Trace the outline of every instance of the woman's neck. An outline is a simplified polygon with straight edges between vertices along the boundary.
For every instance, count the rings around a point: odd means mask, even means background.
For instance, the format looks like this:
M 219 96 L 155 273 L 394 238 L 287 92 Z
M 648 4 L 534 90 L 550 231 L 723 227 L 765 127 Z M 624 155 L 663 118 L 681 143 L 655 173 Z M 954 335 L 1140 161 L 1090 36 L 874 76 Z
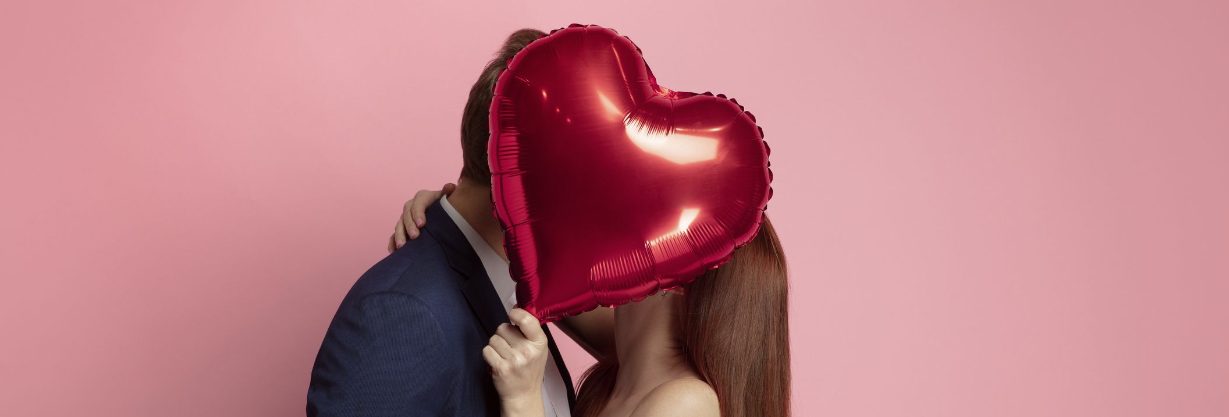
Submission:
M 685 376 L 695 376 L 695 372 L 687 362 L 675 327 L 674 304 L 679 301 L 673 293 L 664 293 L 668 295 L 654 295 L 637 302 L 624 305 L 615 309 L 615 348 L 619 366 L 611 400 L 628 400 L 635 401 L 662 383 Z

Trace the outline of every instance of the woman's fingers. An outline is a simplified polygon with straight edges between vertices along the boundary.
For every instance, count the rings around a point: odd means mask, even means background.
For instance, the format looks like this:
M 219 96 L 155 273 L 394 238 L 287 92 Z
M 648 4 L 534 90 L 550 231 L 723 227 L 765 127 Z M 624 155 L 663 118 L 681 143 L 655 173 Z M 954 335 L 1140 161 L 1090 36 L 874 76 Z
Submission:
M 521 309 L 515 309 L 509 313 L 510 323 L 504 323 L 499 326 L 483 351 L 483 357 L 491 368 L 494 384 L 501 398 L 530 398 L 536 401 L 541 401 L 540 391 L 549 353 L 545 335 L 540 324 L 536 318 Z M 528 407 L 540 411 L 543 406 L 539 403 Z
M 492 369 L 502 369 L 505 362 L 502 357 L 498 354 L 494 348 L 489 345 L 483 348 L 482 353 L 484 359 L 487 363 Z
M 520 331 L 525 339 L 538 343 L 547 343 L 547 338 L 539 321 L 531 314 L 524 310 L 519 308 L 515 308 L 509 312 L 509 319 Z
M 501 337 L 511 345 L 516 346 L 527 339 L 517 328 L 510 324 L 505 323 L 497 327 L 496 334 Z
M 415 196 L 404 214 L 407 216 L 407 220 L 415 226 L 420 228 L 425 225 L 425 211 L 428 206 L 438 200 L 442 194 L 438 191 L 420 190 Z
M 402 238 L 402 242 L 397 246 L 400 247 L 408 239 L 414 239 L 418 237 L 419 231 L 417 226 L 410 214 L 413 209 L 413 206 L 419 198 L 417 194 L 413 199 L 407 201 L 403 206 L 403 211 L 401 217 L 398 222 L 398 224 L 404 231 Z M 418 193 L 421 194 L 422 190 Z
M 395 225 L 393 237 L 395 243 L 395 247 L 399 248 L 406 243 L 407 231 L 405 228 L 404 223 L 400 221 Z
M 412 199 L 406 202 L 404 209 L 402 218 L 405 223 L 414 227 L 421 227 L 420 222 L 423 222 L 423 215 L 425 211 L 422 204 L 423 199 L 431 199 L 431 194 L 435 191 L 427 190 L 418 190 Z
M 443 196 L 448 195 L 455 191 L 456 185 L 452 183 L 445 183 L 440 190 L 419 190 L 413 198 L 404 203 L 402 213 L 394 233 L 390 251 L 402 247 L 409 240 L 417 239 L 421 233 L 420 229 L 426 225 L 425 211 Z
M 428 207 L 433 204 L 445 195 L 451 194 L 455 190 L 456 185 L 452 183 L 445 183 L 439 191 L 427 190 L 420 190 L 416 195 L 412 202 L 406 211 L 410 222 L 418 228 L 425 226 L 426 220 L 425 212 Z
M 517 354 L 506 339 L 497 334 L 492 336 L 489 341 L 488 346 L 492 348 L 501 358 L 510 362 L 515 361 L 518 356 Z

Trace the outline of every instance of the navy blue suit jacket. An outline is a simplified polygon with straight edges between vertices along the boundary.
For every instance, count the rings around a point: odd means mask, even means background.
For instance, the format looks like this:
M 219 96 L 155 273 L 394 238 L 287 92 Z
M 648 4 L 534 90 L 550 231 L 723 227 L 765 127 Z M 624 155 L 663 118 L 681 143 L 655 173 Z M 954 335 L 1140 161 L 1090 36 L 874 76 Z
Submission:
M 498 325 L 507 321 L 507 314 L 479 259 L 461 231 L 437 202 L 428 209 L 424 233 L 373 266 L 359 279 L 344 298 L 326 334 L 313 367 L 307 398 L 307 416 L 499 416 L 499 402 L 488 367 L 480 354 Z M 575 401 L 570 378 L 552 338 L 549 345 L 568 389 L 569 406 Z

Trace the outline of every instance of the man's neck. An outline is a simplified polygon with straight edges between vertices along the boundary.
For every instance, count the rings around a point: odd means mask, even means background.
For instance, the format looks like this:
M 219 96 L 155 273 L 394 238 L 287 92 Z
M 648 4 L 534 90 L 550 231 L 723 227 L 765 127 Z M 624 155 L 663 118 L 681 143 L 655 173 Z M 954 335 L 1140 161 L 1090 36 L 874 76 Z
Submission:
M 496 253 L 506 261 L 507 257 L 503 245 L 503 232 L 501 227 L 492 212 L 491 190 L 489 186 L 474 185 L 472 180 L 463 179 L 452 194 L 447 197 L 448 201 L 453 207 Z

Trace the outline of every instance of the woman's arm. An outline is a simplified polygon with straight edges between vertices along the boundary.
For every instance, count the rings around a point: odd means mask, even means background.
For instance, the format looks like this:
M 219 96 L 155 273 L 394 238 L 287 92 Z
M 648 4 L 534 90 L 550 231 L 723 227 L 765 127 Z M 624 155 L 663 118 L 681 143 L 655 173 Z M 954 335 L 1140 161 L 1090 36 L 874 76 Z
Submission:
M 575 316 L 565 318 L 556 323 L 560 329 L 593 356 L 599 360 L 613 356 L 614 348 L 613 336 L 614 320 L 613 308 L 598 307 L 597 309 Z M 409 240 L 416 239 L 419 235 L 419 229 L 425 225 L 427 221 L 425 213 L 426 209 L 442 197 L 451 193 L 456 188 L 455 184 L 447 183 L 439 190 L 419 190 L 413 198 L 405 202 L 402 213 L 389 240 L 388 249 L 391 252 L 401 247 Z

